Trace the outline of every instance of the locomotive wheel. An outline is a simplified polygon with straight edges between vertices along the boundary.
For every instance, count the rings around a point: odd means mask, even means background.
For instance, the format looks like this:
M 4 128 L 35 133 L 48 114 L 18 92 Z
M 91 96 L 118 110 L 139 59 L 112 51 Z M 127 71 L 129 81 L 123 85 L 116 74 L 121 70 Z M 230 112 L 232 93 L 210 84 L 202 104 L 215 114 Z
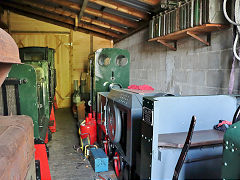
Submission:
M 120 158 L 117 152 L 115 152 L 114 159 L 114 166 L 115 172 L 117 177 L 119 177 L 120 171 L 121 171 L 121 167 Z
M 103 140 L 105 154 L 108 156 L 108 147 L 109 149 L 108 145 L 109 147 L 109 142 L 106 136 L 104 142 Z
M 108 155 L 110 159 L 114 156 L 114 149 L 112 144 L 110 144 L 112 143 L 108 141 Z
M 108 143 L 104 143 L 104 150 L 106 155 L 108 155 Z
M 109 101 L 107 106 L 107 110 L 106 127 L 107 133 L 111 141 L 111 142 L 115 143 L 119 143 L 119 142 L 121 138 L 121 128 L 122 130 L 121 117 L 120 112 L 116 105 L 111 101 Z

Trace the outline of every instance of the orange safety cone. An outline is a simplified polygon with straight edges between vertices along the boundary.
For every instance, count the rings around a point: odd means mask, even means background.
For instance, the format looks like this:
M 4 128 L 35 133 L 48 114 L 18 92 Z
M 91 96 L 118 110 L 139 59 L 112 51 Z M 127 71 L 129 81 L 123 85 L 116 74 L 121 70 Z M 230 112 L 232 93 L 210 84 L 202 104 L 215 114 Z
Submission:
M 50 117 L 49 128 L 52 133 L 56 132 L 56 123 L 55 118 L 53 104 L 52 107 Z
M 54 102 L 53 102 L 55 110 L 58 109 L 57 101 L 56 100 L 56 96 L 54 96 Z

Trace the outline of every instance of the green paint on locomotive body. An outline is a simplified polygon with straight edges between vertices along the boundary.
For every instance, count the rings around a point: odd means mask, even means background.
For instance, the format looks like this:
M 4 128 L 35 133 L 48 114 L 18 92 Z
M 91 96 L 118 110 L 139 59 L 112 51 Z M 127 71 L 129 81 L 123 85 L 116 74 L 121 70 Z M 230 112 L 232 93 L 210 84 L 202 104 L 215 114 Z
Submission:
M 90 65 L 91 80 L 92 78 L 91 83 L 92 94 L 93 108 L 95 111 L 97 91 L 98 92 L 106 92 L 110 91 L 109 86 L 112 85 L 110 84 L 119 86 L 123 88 L 127 88 L 129 85 L 130 63 L 130 55 L 128 51 L 128 50 L 121 49 L 115 48 L 105 48 L 97 50 L 94 54 L 89 55 Z
M 23 81 L 21 82 L 24 82 L 19 85 L 19 92 L 20 102 L 21 114 L 30 116 L 33 120 L 34 128 L 34 136 L 36 139 L 40 139 L 44 140 L 46 135 L 46 127 L 48 127 L 48 123 L 49 119 L 42 113 L 40 113 L 42 108 L 42 100 L 41 100 L 44 94 L 43 92 L 48 92 L 44 89 L 40 90 L 41 89 L 39 85 L 41 83 L 39 80 L 40 76 L 40 70 L 42 74 L 45 71 L 39 67 L 35 67 L 31 65 L 23 64 L 15 64 L 17 65 L 13 65 L 11 70 L 9 73 L 8 77 L 18 79 Z
M 225 133 L 224 137 L 223 154 L 222 176 L 222 179 L 240 179 L 240 173 L 239 169 L 240 165 L 240 123 L 240 120 L 229 127 Z
M 35 63 L 46 62 L 48 63 L 48 78 L 49 84 L 48 82 L 49 93 L 49 97 L 50 105 L 49 104 L 50 108 L 52 104 L 54 100 L 54 99 L 56 84 L 56 78 L 55 59 L 55 50 L 51 48 L 45 47 L 25 47 L 19 49 L 20 57 L 23 63 L 36 65 L 35 64 Z

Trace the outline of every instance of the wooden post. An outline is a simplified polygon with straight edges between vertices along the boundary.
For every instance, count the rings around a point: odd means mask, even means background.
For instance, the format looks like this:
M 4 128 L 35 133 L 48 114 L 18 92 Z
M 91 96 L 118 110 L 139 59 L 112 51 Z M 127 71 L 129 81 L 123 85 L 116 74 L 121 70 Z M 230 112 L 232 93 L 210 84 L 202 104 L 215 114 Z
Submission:
M 90 35 L 90 54 L 94 53 L 93 52 L 93 35 Z
M 77 15 L 75 15 L 75 30 L 76 30 L 79 24 L 79 20 Z
M 73 93 L 73 88 L 72 90 L 73 84 L 73 72 L 72 74 L 73 70 L 73 30 L 70 30 L 69 41 L 70 46 L 69 53 L 69 81 L 71 82 L 70 85 L 71 83 L 70 89 L 71 87 L 70 92 Z

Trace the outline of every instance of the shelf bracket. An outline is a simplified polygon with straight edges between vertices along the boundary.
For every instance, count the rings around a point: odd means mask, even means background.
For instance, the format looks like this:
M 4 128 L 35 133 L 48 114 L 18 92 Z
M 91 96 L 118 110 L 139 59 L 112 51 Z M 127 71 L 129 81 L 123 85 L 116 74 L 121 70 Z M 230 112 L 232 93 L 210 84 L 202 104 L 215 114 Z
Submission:
M 207 35 L 207 41 L 196 35 L 198 34 L 200 34 L 195 32 L 189 31 L 187 31 L 187 35 L 188 35 L 198 40 L 208 46 L 210 46 L 210 34 Z
M 174 51 L 178 50 L 177 49 L 177 41 L 172 42 L 174 43 L 174 46 L 170 45 L 170 44 L 163 40 L 159 40 L 161 39 L 157 40 L 157 42 L 158 42 L 169 48 Z

